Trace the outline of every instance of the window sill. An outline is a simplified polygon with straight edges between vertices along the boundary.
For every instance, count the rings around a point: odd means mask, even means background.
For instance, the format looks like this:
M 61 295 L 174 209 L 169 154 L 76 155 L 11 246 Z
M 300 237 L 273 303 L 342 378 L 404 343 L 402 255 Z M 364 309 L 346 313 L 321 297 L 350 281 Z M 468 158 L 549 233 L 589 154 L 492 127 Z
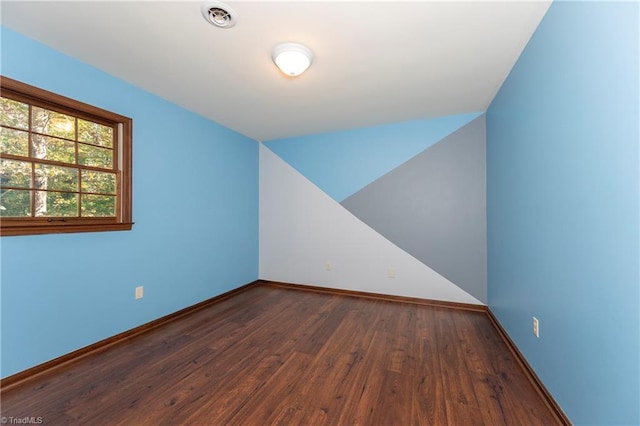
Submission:
M 124 231 L 131 230 L 133 223 L 103 223 L 99 224 L 85 223 L 71 223 L 67 224 L 53 223 L 40 223 L 42 224 L 3 226 L 0 231 L 0 236 L 15 236 L 53 234 L 64 233 L 98 232 L 109 231 Z

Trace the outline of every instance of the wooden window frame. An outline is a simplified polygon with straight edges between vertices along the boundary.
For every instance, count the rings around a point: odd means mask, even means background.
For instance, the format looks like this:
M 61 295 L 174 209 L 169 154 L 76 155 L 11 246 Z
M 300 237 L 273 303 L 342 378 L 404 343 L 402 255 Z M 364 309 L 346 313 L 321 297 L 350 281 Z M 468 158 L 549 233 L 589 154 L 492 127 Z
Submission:
M 117 124 L 119 136 L 114 152 L 117 157 L 118 168 L 116 178 L 116 217 L 32 217 L 20 218 L 8 217 L 0 219 L 0 236 L 36 235 L 41 234 L 90 232 L 132 230 L 132 216 L 132 119 L 85 103 L 32 86 L 0 75 L 0 95 L 9 97 L 22 99 L 30 104 L 51 109 L 86 119 Z M 0 154 L 0 158 L 15 159 L 25 161 L 25 157 L 12 156 Z

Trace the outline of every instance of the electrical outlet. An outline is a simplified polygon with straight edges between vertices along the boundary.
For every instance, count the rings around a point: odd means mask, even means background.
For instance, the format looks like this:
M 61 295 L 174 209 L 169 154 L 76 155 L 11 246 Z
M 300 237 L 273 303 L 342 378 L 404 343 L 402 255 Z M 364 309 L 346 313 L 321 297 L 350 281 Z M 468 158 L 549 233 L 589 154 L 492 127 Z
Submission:
M 539 320 L 535 317 L 533 317 L 533 333 L 538 339 L 539 337 Z
M 137 300 L 143 298 L 143 286 L 139 286 L 135 288 L 135 299 Z
M 388 278 L 395 278 L 396 276 L 396 268 L 394 267 L 389 267 L 388 270 Z
M 330 262 L 326 262 L 325 265 L 325 271 L 330 271 L 331 269 L 331 264 Z

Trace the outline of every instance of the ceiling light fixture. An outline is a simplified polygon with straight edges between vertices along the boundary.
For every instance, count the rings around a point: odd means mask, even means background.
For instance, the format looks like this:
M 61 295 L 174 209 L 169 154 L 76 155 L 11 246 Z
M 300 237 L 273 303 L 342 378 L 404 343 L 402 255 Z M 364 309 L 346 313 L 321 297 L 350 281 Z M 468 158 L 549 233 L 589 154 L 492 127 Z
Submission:
M 272 54 L 272 58 L 277 67 L 284 73 L 290 76 L 297 76 L 303 73 L 311 64 L 313 57 L 311 50 L 302 44 L 288 42 L 279 44 L 273 48 Z
M 211 24 L 217 27 L 227 29 L 231 28 L 237 24 L 236 13 L 227 5 L 218 1 L 210 1 L 202 4 L 201 10 L 203 17 Z

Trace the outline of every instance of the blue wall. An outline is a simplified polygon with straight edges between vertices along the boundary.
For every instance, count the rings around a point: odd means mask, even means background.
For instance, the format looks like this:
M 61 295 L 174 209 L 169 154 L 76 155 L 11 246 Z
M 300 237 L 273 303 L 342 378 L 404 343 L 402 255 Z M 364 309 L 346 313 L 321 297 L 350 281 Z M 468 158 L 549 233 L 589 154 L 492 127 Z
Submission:
M 133 196 L 134 227 L 132 231 L 20 237 L 3 237 L 1 241 L 1 321 L 1 376 L 7 376 L 258 279 L 258 144 L 252 140 L 11 31 L 3 27 L 1 53 L 3 75 L 131 117 L 134 125 Z M 144 285 L 145 297 L 134 301 L 134 287 Z
M 488 286 L 490 307 L 568 416 L 577 424 L 639 424 L 639 333 L 639 135 L 638 2 L 557 2 L 552 5 L 487 112 L 488 230 Z M 531 331 L 532 315 L 540 319 L 540 338 L 536 340 Z

